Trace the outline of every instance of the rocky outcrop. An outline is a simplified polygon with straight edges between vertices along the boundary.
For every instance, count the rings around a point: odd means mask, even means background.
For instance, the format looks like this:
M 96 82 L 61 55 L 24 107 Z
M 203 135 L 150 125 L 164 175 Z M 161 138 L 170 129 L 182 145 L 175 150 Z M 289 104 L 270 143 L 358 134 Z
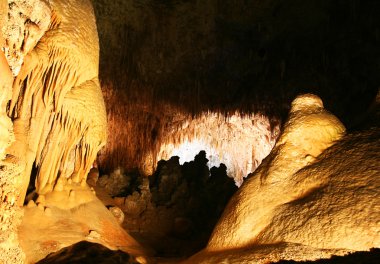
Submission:
M 348 254 L 344 256 L 334 256 L 329 259 L 322 259 L 314 261 L 281 261 L 275 263 L 277 264 L 294 264 L 298 263 L 309 264 L 345 264 L 366 263 L 378 263 L 380 260 L 380 249 L 376 248 L 377 249 L 372 249 L 369 251 L 360 251 Z
M 27 261 L 35 262 L 48 254 L 61 248 L 85 239 L 96 241 L 112 248 L 142 254 L 142 250 L 138 243 L 123 230 L 110 212 L 98 200 L 91 189 L 86 186 L 86 178 L 99 150 L 105 144 L 107 133 L 105 108 L 98 79 L 99 48 L 97 31 L 91 1 L 32 0 L 30 1 L 10 0 L 0 2 L 0 132 L 0 214 L 0 263 L 21 263 L 26 256 Z M 28 205 L 22 209 L 18 207 L 24 204 L 28 186 L 32 187 L 27 199 Z M 86 215 L 94 214 L 83 223 L 83 209 Z
M 167 160 L 174 156 L 179 156 L 181 164 L 191 161 L 197 153 L 204 149 L 207 156 L 209 168 L 218 167 L 222 162 L 227 168 L 227 174 L 235 180 L 237 186 L 241 185 L 245 177 L 259 166 L 264 158 L 269 154 L 275 143 L 279 133 L 279 125 L 272 125 L 268 118 L 260 114 L 242 115 L 236 112 L 226 116 L 219 114 L 207 112 L 193 118 L 185 117 L 184 115 L 176 114 L 176 118 L 179 122 L 166 125 L 165 133 L 159 143 L 158 154 L 152 154 L 153 158 L 151 168 L 155 168 L 155 162 L 162 159 Z M 145 164 L 149 164 L 149 160 L 145 160 Z
M 51 22 L 51 6 L 44 1 L 36 0 L 31 0 L 27 1 L 21 0 L 8 0 L 7 15 L 6 23 L 1 29 L 3 35 L 6 40 L 5 45 L 1 47 L 4 51 L 14 76 L 18 75 L 24 61 L 24 57 L 35 47 L 37 43 L 47 31 Z
M 99 244 L 83 241 L 75 244 L 69 247 L 67 247 L 55 253 L 51 254 L 44 259 L 38 262 L 38 264 L 46 264 L 65 263 L 90 264 L 94 263 L 111 264 L 140 264 L 133 257 L 126 253 L 122 251 L 113 251 Z
M 22 213 L 21 209 L 17 207 L 17 202 L 19 193 L 20 179 L 20 171 L 6 155 L 6 151 L 10 144 L 14 142 L 13 125 L 11 120 L 7 114 L 7 106 L 12 94 L 12 83 L 13 79 L 11 71 L 2 49 L 0 49 L 0 217 L 0 263 L 22 263 L 25 257 L 19 245 L 17 234 L 17 228 L 21 221 Z M 1 30 L 6 23 L 8 7 L 7 1 L 1 0 L 0 3 L 0 47 L 4 47 L 5 43 Z
M 276 261 L 280 259 L 293 259 L 297 260 L 316 259 L 333 253 L 337 254 L 357 250 L 368 250 L 373 247 L 380 247 L 380 232 L 378 224 L 380 208 L 378 207 L 380 183 L 379 178 L 379 168 L 375 165 L 380 158 L 379 145 L 380 132 L 378 128 L 372 128 L 368 130 L 344 135 L 344 127 L 335 116 L 324 110 L 321 100 L 313 95 L 302 95 L 293 101 L 289 117 L 275 147 L 259 168 L 242 186 L 230 201 L 216 227 L 205 250 L 190 260 L 199 263 L 214 263 L 233 258 L 254 261 Z M 271 248 L 269 256 L 263 257 L 269 248 Z
M 20 243 L 25 254 L 27 262 L 34 263 L 44 258 L 49 254 L 84 240 L 94 243 L 100 244 L 112 250 L 120 250 L 128 253 L 132 255 L 141 257 L 147 253 L 120 225 L 118 220 L 97 198 L 93 189 L 86 186 L 82 186 L 72 182 L 64 185 L 60 191 L 55 190 L 44 195 L 39 195 L 36 200 L 30 200 L 24 210 L 24 215 L 23 220 L 19 228 Z
M 277 214 L 274 209 L 279 206 L 298 200 L 324 185 L 327 180 L 319 175 L 302 175 L 296 174 L 299 170 L 312 163 L 320 153 L 343 136 L 345 129 L 339 120 L 325 110 L 321 101 L 318 97 L 311 95 L 305 95 L 297 98 L 293 101 L 289 119 L 285 124 L 283 131 L 271 154 L 255 176 L 253 176 L 230 202 L 207 247 L 212 250 L 218 250 L 230 247 L 243 247 L 255 242 Z M 249 214 L 245 213 L 238 214 L 234 212 L 250 212 Z M 267 241 L 271 243 L 278 241 Z
M 161 160 L 158 164 L 157 170 L 149 177 L 125 173 L 119 168 L 109 175 L 100 176 L 96 189 L 98 197 L 109 207 L 112 213 L 113 208 L 121 209 L 125 215 L 123 226 L 127 231 L 135 236 L 146 246 L 154 249 L 158 257 L 180 257 L 189 256 L 204 247 L 216 223 L 229 199 L 237 189 L 233 179 L 227 176 L 227 168 L 222 164 L 218 167 L 208 168 L 206 154 L 203 150 L 197 155 L 193 161 L 180 165 L 178 157 L 173 157 L 167 161 Z M 119 194 L 112 199 L 104 196 L 102 189 L 110 195 Z M 120 219 L 118 212 L 115 218 Z M 122 178 L 126 179 L 120 182 Z
M 46 193 L 53 190 L 59 177 L 64 182 L 70 178 L 75 182 L 84 182 L 99 149 L 105 144 L 106 134 L 106 124 L 105 109 L 98 81 L 98 41 L 96 27 L 91 4 L 87 1 L 52 1 L 48 3 L 38 0 L 34 1 L 9 1 L 8 18 L 3 29 L 5 55 L 15 78 L 7 111 L 13 122 L 15 140 L 5 153 L 16 160 L 22 176 L 18 204 L 22 205 L 33 169 L 35 174 L 36 181 L 32 183 L 38 193 Z

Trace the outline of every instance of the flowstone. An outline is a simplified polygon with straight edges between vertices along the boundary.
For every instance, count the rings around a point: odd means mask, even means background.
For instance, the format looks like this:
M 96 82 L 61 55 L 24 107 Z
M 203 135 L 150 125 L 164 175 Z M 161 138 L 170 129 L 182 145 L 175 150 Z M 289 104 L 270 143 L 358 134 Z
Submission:
M 314 95 L 307 94 L 297 97 L 293 102 L 289 117 L 275 147 L 255 173 L 246 181 L 229 202 L 214 231 L 205 250 L 189 259 L 188 263 L 219 263 L 225 261 L 233 263 L 259 263 L 267 261 L 277 261 L 282 259 L 303 260 L 312 260 L 329 257 L 333 254 L 342 255 L 352 251 L 366 251 L 373 247 L 380 247 L 380 230 L 378 225 L 380 212 L 378 204 L 380 197 L 380 172 L 378 166 L 380 131 L 378 127 L 346 134 L 344 126 L 336 117 L 324 109 L 321 99 Z

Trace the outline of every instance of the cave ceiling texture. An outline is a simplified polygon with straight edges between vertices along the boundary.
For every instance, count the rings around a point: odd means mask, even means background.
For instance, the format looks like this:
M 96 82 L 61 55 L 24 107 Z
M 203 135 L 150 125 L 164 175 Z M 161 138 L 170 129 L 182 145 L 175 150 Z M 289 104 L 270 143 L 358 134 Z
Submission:
M 380 0 L 36 0 L 0 0 L 0 263 L 153 263 L 270 263 L 289 260 L 308 261 L 327 259 L 334 255 L 342 256 L 344 262 L 361 258 L 364 264 L 379 262 L 380 231 Z
M 327 0 L 255 1 L 117 1 L 112 3 L 96 0 L 94 6 L 100 40 L 100 77 L 109 115 L 114 115 L 110 125 L 112 129 L 106 154 L 115 158 L 102 162 L 104 167 L 115 167 L 114 162 L 130 167 L 143 167 L 147 149 L 157 151 L 164 140 L 172 135 L 166 123 L 182 123 L 186 115 L 195 116 L 208 111 L 225 114 L 242 113 L 261 113 L 268 117 L 272 127 L 284 120 L 289 110 L 290 102 L 300 93 L 314 93 L 321 97 L 326 107 L 340 118 L 348 128 L 355 126 L 376 96 L 379 86 L 379 19 L 377 13 L 380 4 L 376 1 L 331 1 Z M 173 118 L 173 112 L 181 112 L 180 116 Z M 135 134 L 144 135 L 144 139 L 137 139 Z M 120 138 L 125 138 L 124 143 L 120 143 Z

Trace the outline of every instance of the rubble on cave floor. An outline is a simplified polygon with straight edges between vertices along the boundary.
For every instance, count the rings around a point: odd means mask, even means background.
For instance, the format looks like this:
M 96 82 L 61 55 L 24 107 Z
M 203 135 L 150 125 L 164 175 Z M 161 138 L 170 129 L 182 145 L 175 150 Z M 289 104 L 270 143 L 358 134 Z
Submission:
M 98 263 L 108 264 L 112 263 L 117 264 L 121 263 L 126 264 L 137 264 L 141 263 L 135 260 L 132 256 L 127 253 L 120 250 L 113 251 L 102 245 L 101 244 L 93 243 L 86 241 L 82 241 L 77 243 L 62 249 L 62 250 L 52 253 L 42 260 L 37 263 L 40 264 L 67 263 L 78 263 L 82 264 L 89 263 L 87 264 Z
M 104 206 L 94 194 L 94 190 L 88 186 L 70 182 L 64 185 L 62 190 L 55 190 L 45 195 L 40 195 L 34 200 L 30 200 L 27 205 L 23 207 L 24 216 L 18 232 L 21 247 L 26 256 L 26 263 L 35 263 L 51 253 L 54 252 L 83 240 L 100 244 L 114 250 L 121 250 L 135 256 L 140 256 L 149 254 L 123 229 L 113 215 Z
M 122 169 L 118 168 L 108 175 L 104 175 L 100 177 L 95 188 L 98 197 L 109 207 L 119 207 L 125 215 L 122 226 L 143 245 L 156 251 L 156 256 L 167 257 L 180 257 L 189 256 L 205 246 L 211 233 L 227 202 L 237 189 L 233 179 L 226 175 L 227 167 L 223 164 L 219 167 L 207 168 L 207 162 L 206 153 L 202 150 L 193 161 L 180 165 L 178 157 L 173 157 L 166 161 L 162 159 L 158 164 L 157 169 L 154 174 L 148 177 L 139 175 L 135 173 L 125 173 Z

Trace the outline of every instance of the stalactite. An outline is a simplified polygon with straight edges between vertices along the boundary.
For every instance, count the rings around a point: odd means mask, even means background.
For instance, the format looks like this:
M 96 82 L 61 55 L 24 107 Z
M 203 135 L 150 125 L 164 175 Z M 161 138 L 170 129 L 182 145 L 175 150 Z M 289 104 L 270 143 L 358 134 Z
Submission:
M 48 21 L 43 23 L 48 25 L 35 48 L 23 58 L 23 64 L 14 82 L 12 99 L 10 104 L 9 113 L 14 121 L 16 141 L 9 150 L 9 154 L 24 160 L 25 166 L 23 170 L 24 177 L 22 190 L 20 192 L 21 197 L 25 195 L 33 163 L 37 165 L 36 191 L 41 194 L 52 191 L 59 177 L 68 178 L 73 177 L 77 183 L 84 180 L 99 149 L 105 144 L 106 134 L 106 127 L 105 108 L 97 78 L 98 72 L 98 41 L 94 18 L 88 22 L 88 14 L 93 13 L 91 5 L 88 1 L 77 1 L 69 2 L 56 0 L 49 3 Z M 70 167 L 74 167 L 75 171 L 71 171 Z M 70 155 L 74 150 L 75 156 Z
M 246 114 L 236 111 L 231 111 L 226 114 L 217 112 L 207 111 L 193 115 L 165 103 L 157 102 L 154 109 L 142 101 L 134 102 L 124 93 L 115 89 L 109 84 L 103 84 L 103 93 L 107 103 L 109 139 L 107 146 L 102 152 L 99 158 L 100 167 L 106 171 L 121 166 L 127 169 L 139 168 L 141 173 L 151 175 L 159 159 L 169 159 L 174 150 L 186 142 L 203 142 L 198 151 L 202 149 L 216 149 L 215 155 L 219 156 L 221 162 L 227 162 L 222 156 L 227 157 L 226 153 L 241 158 L 243 151 L 245 161 L 237 162 L 228 162 L 231 166 L 228 166 L 231 177 L 235 177 L 241 183 L 243 177 L 254 170 L 265 156 L 270 152 L 278 135 L 279 122 L 272 118 L 271 120 L 261 113 L 251 114 Z M 157 121 L 151 122 L 153 116 Z M 151 137 L 153 132 L 157 136 Z M 242 142 L 247 140 L 246 145 Z M 134 88 L 138 90 L 139 86 Z

